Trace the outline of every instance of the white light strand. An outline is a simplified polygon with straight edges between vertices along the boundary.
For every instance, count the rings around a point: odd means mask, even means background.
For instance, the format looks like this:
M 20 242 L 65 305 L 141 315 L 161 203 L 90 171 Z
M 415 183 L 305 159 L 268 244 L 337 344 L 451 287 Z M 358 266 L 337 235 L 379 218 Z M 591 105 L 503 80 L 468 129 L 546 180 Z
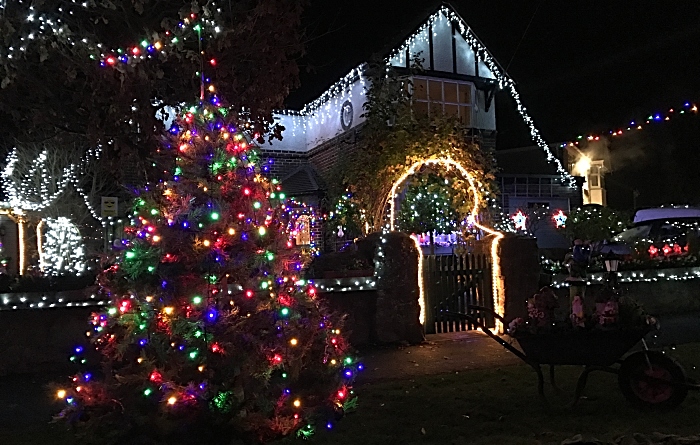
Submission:
M 44 220 L 46 229 L 43 234 L 46 240 L 42 244 L 42 251 L 40 255 L 41 260 L 40 267 L 45 274 L 55 276 L 67 274 L 75 274 L 80 275 L 86 270 L 85 255 L 85 250 L 79 230 L 68 218 L 62 217 L 57 218 L 47 218 Z
M 424 25 L 420 28 L 400 46 L 392 51 L 387 61 L 406 52 L 419 36 L 428 30 L 437 20 L 445 18 L 457 25 L 460 33 L 474 53 L 477 60 L 484 63 L 496 78 L 500 88 L 508 91 L 515 102 L 517 109 L 523 120 L 529 128 L 532 139 L 539 147 L 545 151 L 548 161 L 554 163 L 559 174 L 571 187 L 575 187 L 576 181 L 563 166 L 560 161 L 551 151 L 549 146 L 541 136 L 526 108 L 522 103 L 514 82 L 462 19 L 457 13 L 446 6 L 442 6 L 436 13 L 432 15 Z

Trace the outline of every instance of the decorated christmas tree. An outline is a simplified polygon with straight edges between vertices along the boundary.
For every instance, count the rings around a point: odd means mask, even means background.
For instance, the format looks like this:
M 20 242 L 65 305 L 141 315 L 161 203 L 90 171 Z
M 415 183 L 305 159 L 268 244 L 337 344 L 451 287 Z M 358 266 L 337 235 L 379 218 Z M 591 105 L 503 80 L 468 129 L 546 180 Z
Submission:
M 251 141 L 255 139 L 214 97 L 180 113 L 168 133 L 153 162 L 162 172 L 162 180 L 143 189 L 135 200 L 130 230 L 132 238 L 115 262 L 109 264 L 97 280 L 112 304 L 103 312 L 92 315 L 89 346 L 76 348 L 72 360 L 86 368 L 73 377 L 70 387 L 57 388 L 57 396 L 67 404 L 58 417 L 79 426 L 100 443 L 220 443 L 265 441 L 293 433 L 308 436 L 319 425 L 329 428 L 355 401 L 350 382 L 362 367 L 351 354 L 339 325 L 317 298 L 314 286 L 300 278 L 291 255 L 285 198 L 278 183 L 263 176 L 263 164 Z M 89 357 L 94 346 L 100 367 Z

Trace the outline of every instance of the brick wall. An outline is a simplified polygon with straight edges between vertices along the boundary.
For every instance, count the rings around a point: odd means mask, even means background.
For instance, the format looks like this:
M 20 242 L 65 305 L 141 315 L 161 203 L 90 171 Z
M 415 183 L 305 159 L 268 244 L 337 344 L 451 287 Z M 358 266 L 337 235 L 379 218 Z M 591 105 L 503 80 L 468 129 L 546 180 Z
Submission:
M 289 151 L 262 149 L 260 151 L 263 160 L 271 159 L 274 161 L 270 165 L 270 173 L 273 178 L 282 178 L 296 169 L 300 166 L 308 163 L 308 153 Z

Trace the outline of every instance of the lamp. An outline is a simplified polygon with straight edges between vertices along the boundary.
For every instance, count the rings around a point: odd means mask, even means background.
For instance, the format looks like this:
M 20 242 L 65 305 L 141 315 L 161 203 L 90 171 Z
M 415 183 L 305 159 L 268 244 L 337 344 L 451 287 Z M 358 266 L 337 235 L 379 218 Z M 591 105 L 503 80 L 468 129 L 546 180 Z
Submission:
M 620 257 L 615 253 L 611 250 L 605 255 L 604 259 L 605 265 L 607 272 L 607 284 L 613 289 L 617 286 L 617 273 L 620 261 Z

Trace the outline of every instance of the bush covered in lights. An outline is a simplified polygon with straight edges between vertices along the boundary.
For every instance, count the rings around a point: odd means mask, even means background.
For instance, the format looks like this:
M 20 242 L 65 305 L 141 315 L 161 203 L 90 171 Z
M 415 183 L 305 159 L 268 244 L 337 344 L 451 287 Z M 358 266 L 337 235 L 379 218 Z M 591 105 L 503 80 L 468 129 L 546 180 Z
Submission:
M 229 443 L 236 438 L 246 442 L 264 441 L 294 433 L 308 437 L 317 425 L 328 427 L 356 403 L 350 383 L 362 367 L 350 353 L 349 346 L 338 325 L 316 298 L 315 288 L 295 275 L 296 268 L 286 260 L 288 234 L 284 200 L 280 200 L 280 186 L 260 175 L 262 165 L 245 126 L 238 126 L 227 114 L 227 110 L 209 105 L 187 109 L 176 121 L 154 161 L 162 171 L 161 181 L 142 190 L 135 203 L 130 231 L 133 239 L 118 259 L 97 278 L 102 290 L 112 300 L 105 312 L 93 314 L 88 335 L 101 360 L 100 373 L 85 355 L 88 347 L 77 346 L 72 360 L 87 367 L 72 378 L 72 385 L 56 389 L 65 406 L 59 418 L 82 427 L 89 437 L 101 443 Z

